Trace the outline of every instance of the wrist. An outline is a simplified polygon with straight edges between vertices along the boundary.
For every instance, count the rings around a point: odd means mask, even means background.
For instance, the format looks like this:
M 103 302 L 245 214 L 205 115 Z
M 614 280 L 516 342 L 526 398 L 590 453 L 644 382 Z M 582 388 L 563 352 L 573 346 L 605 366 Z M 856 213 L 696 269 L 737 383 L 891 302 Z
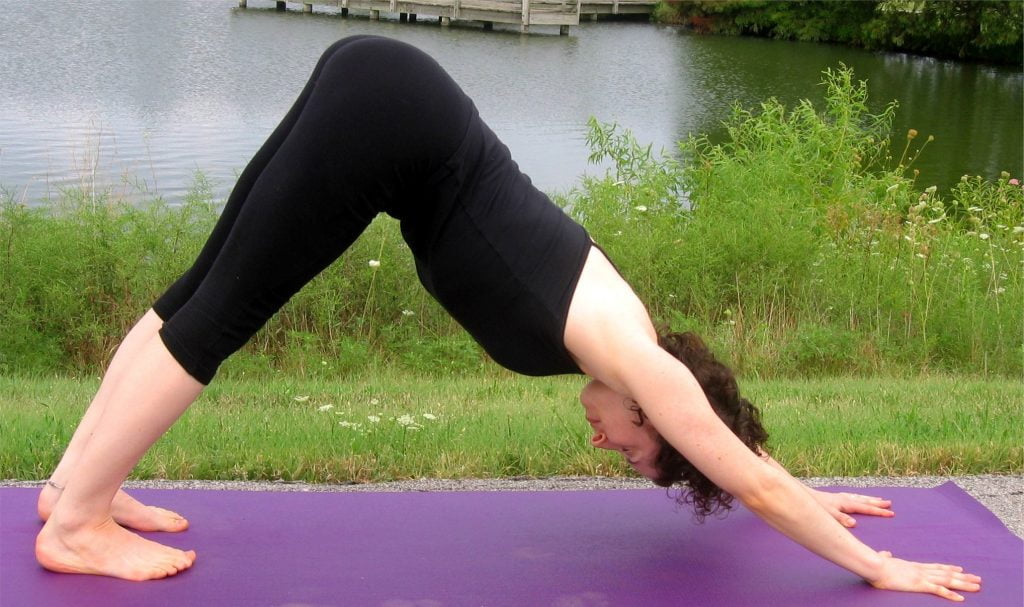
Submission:
M 881 578 L 885 563 L 886 557 L 878 552 L 866 547 L 866 553 L 862 556 L 857 573 L 863 578 L 871 584 Z

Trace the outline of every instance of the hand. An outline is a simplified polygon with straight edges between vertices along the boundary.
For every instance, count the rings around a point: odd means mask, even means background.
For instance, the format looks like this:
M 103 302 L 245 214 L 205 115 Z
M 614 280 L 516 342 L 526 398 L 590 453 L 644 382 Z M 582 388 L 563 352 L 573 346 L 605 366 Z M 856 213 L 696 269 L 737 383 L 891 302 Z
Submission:
M 940 564 L 926 564 L 902 560 L 893 557 L 892 552 L 881 551 L 878 553 L 883 559 L 878 579 L 868 580 L 874 588 L 901 591 L 929 593 L 955 601 L 963 601 L 964 597 L 952 590 L 975 592 L 980 590 L 981 577 L 971 574 L 963 573 L 962 567 Z
M 890 500 L 850 493 L 834 493 L 812 490 L 812 494 L 819 503 L 839 522 L 846 527 L 851 528 L 856 525 L 856 520 L 848 514 L 865 514 L 886 517 L 893 517 L 894 513 L 890 508 L 891 504 Z

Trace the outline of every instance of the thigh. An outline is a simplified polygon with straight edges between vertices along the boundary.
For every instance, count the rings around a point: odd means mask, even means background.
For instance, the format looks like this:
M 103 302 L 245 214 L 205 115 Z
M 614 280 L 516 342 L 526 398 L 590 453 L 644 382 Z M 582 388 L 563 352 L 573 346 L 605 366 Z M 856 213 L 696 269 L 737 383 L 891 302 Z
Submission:
M 162 319 L 166 320 L 178 310 L 195 292 L 206 276 L 224 245 L 256 182 L 275 156 L 295 126 L 329 59 L 336 53 L 355 42 L 370 37 L 363 35 L 345 38 L 333 44 L 322 54 L 309 79 L 288 112 L 247 165 L 240 175 L 230 194 L 214 228 L 193 264 L 156 302 L 153 308 Z

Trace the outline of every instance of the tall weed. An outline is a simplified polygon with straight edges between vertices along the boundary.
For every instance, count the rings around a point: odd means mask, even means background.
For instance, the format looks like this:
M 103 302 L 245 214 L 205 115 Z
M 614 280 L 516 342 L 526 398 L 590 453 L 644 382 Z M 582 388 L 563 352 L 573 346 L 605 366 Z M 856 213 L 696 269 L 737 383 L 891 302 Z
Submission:
M 789 109 L 772 98 L 753 110 L 735 107 L 727 122 L 728 140 L 719 144 L 698 136 L 681 143 L 677 156 L 658 154 L 615 125 L 590 121 L 591 160 L 612 164 L 604 176 L 584 176 L 577 187 L 554 197 L 604 247 L 662 326 L 702 333 L 723 358 L 750 375 L 795 376 L 856 373 L 911 374 L 932 371 L 1020 376 L 1024 369 L 1024 224 L 1024 190 L 1007 173 L 995 181 L 967 176 L 947 194 L 922 184 L 913 162 L 927 144 L 912 130 L 893 148 L 890 138 L 895 102 L 876 115 L 867 110 L 867 87 L 844 68 L 825 72 L 826 101 L 822 109 L 804 101 Z M 216 222 L 220 207 L 201 173 L 183 204 L 172 207 L 158 198 L 134 206 L 106 191 L 66 189 L 59 199 L 27 207 L 0 190 L 0 372 L 95 371 L 107 361 L 123 334 L 161 292 L 189 266 Z M 393 366 L 436 375 L 499 371 L 418 283 L 413 262 L 395 221 L 381 215 L 350 250 L 302 290 L 223 368 L 226 375 L 261 375 L 280 371 L 313 377 L 344 376 L 375 366 Z
M 1024 323 L 1022 187 L 1006 173 L 995 182 L 967 176 L 946 196 L 932 187 L 920 188 L 913 162 L 924 146 L 913 148 L 918 133 L 910 131 L 897 159 L 889 138 L 896 102 L 874 115 L 867 110 L 867 86 L 843 68 L 825 73 L 826 101 L 821 111 L 805 100 L 790 110 L 774 99 L 763 102 L 757 112 L 737 107 L 727 122 L 729 140 L 716 144 L 700 136 L 679 144 L 682 161 L 656 156 L 614 125 L 590 124 L 596 160 L 611 159 L 615 166 L 602 178 L 588 178 L 562 200 L 610 253 L 662 325 L 703 332 L 726 359 L 747 372 L 770 376 L 847 373 L 903 373 L 936 370 L 1017 375 L 1022 372 Z

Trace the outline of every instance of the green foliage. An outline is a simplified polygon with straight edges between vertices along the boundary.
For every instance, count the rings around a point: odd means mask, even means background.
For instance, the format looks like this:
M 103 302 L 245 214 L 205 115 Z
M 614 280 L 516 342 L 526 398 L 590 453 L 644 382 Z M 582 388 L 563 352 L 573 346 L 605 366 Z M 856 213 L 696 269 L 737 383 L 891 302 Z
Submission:
M 857 368 L 859 354 L 857 350 L 858 336 L 853 332 L 845 328 L 819 325 L 808 323 L 796 328 L 783 347 L 780 363 L 807 375 L 833 376 L 846 374 L 849 370 Z
M 826 72 L 824 108 L 803 101 L 790 109 L 771 99 L 755 110 L 736 107 L 726 124 L 729 140 L 718 145 L 701 136 L 682 142 L 678 158 L 659 154 L 616 126 L 590 120 L 591 160 L 609 164 L 606 175 L 583 177 L 578 187 L 555 198 L 605 248 L 661 326 L 701 333 L 723 359 L 749 374 L 799 376 L 826 373 L 911 373 L 934 370 L 1019 376 L 1024 370 L 1024 265 L 1024 190 L 1008 173 L 994 181 L 967 176 L 947 194 L 919 185 L 912 164 L 928 143 L 910 130 L 900 151 L 889 148 L 894 103 L 876 115 L 867 110 L 867 88 L 847 69 Z M 0 212 L 0 371 L 97 373 L 132 323 L 195 257 L 217 219 L 218 206 L 201 174 L 183 205 L 170 207 L 158 199 L 136 207 L 117 201 L 108 193 L 67 190 L 59 200 L 26 208 L 4 194 Z M 427 375 L 502 374 L 417 281 L 413 260 L 394 220 L 379 217 L 349 251 L 303 289 L 223 369 L 224 376 L 263 376 L 281 371 L 311 378 L 346 376 L 389 365 Z
M 835 1 L 803 0 L 785 2 L 761 0 L 713 0 L 709 1 L 683 1 L 662 7 L 654 16 L 658 21 L 684 23 L 702 31 L 733 35 L 754 35 L 791 40 L 835 42 L 873 49 L 906 51 L 941 57 L 978 60 L 1021 65 L 1024 49 L 1024 3 L 1019 0 L 887 0 L 877 1 L 839 0 Z
M 1022 258 L 1024 192 L 1005 175 L 996 182 L 967 177 L 945 197 L 932 186 L 920 191 L 912 171 L 913 162 L 927 142 L 913 150 L 917 135 L 913 130 L 897 158 L 888 145 L 895 103 L 877 115 L 868 112 L 866 84 L 856 82 L 848 68 L 826 73 L 826 103 L 821 112 L 805 101 L 790 110 L 771 99 L 755 112 L 737 107 L 727 125 L 730 140 L 716 146 L 700 136 L 681 144 L 683 162 L 655 157 L 613 126 L 591 124 L 596 159 L 610 158 L 616 164 L 603 179 L 588 178 L 563 201 L 603 245 L 662 325 L 704 333 L 729 361 L 746 371 L 763 375 L 850 372 L 873 373 L 931 369 L 1018 374 L 1023 370 L 1020 336 L 1024 330 Z
M 0 371 L 94 371 L 103 366 L 131 325 L 195 258 L 215 224 L 220 210 L 205 177 L 199 173 L 182 206 L 172 207 L 157 199 L 136 207 L 115 199 L 109 192 L 66 190 L 58 201 L 27 207 L 5 196 L 0 207 L 0 344 Z M 419 286 L 412 260 L 395 221 L 381 216 L 348 252 L 295 296 L 224 369 L 225 374 L 256 375 L 283 368 L 307 376 L 344 375 L 371 365 L 392 362 L 423 370 L 434 355 L 445 372 L 463 372 L 481 367 L 482 352 Z

